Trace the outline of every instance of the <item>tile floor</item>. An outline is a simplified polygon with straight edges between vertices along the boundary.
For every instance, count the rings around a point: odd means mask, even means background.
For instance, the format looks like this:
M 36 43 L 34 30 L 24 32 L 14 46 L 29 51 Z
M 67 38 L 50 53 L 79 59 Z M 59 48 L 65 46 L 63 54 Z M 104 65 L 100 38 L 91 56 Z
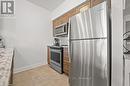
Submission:
M 14 85 L 12 86 L 69 86 L 68 81 L 68 76 L 64 75 L 65 74 L 60 74 L 55 71 L 52 69 L 47 65 L 43 66 L 37 68 L 22 72 L 18 73 L 14 75 Z

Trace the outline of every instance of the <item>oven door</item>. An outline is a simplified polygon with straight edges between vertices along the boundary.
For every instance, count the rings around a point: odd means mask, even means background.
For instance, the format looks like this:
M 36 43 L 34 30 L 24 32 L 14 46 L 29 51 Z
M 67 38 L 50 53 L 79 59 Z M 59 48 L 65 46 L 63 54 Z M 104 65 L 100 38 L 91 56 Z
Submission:
M 50 67 L 51 67 L 58 72 L 62 74 L 63 72 L 63 56 L 62 52 L 63 54 L 63 49 L 61 48 L 51 48 L 50 52 L 51 50 L 51 60 Z
M 55 49 L 51 49 L 51 63 L 52 63 L 60 67 L 62 63 L 61 64 L 62 61 L 61 56 L 62 58 L 61 53 L 62 53 L 61 50 Z

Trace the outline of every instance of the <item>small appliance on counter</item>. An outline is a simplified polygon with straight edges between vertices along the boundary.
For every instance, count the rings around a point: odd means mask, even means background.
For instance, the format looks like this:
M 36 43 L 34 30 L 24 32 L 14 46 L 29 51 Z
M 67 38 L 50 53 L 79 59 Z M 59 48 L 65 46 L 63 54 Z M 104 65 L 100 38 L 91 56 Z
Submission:
M 54 38 L 54 41 L 53 46 L 60 46 L 60 40 L 58 38 Z

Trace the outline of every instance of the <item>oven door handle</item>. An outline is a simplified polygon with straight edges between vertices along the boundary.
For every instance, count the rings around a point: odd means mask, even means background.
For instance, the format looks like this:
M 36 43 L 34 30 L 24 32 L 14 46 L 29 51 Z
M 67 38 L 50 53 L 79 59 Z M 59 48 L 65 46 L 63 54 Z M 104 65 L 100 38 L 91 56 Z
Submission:
M 61 50 L 59 50 L 51 49 L 52 52 L 61 53 Z

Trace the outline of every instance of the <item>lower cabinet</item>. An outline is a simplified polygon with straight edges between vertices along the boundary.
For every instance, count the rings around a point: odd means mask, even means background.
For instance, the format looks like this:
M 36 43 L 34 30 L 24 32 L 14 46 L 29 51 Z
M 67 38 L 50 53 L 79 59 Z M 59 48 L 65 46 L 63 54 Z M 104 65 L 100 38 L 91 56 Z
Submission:
M 70 64 L 69 59 L 69 55 L 68 48 L 67 47 L 63 49 L 63 72 L 67 75 L 69 75 Z
M 51 59 L 50 55 L 51 57 L 50 53 L 50 49 L 48 45 L 47 50 L 47 61 L 49 66 L 50 64 L 50 59 L 51 61 L 50 57 Z

